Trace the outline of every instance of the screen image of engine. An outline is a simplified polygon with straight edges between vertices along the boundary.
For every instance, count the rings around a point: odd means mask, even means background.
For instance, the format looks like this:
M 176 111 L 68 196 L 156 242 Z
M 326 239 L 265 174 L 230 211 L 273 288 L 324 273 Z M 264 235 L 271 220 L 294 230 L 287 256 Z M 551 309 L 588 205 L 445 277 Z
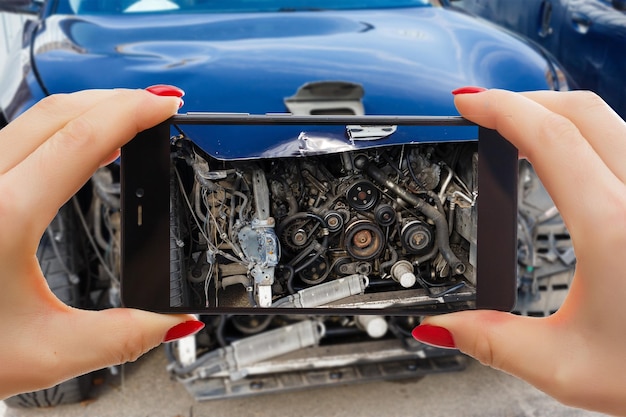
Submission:
M 170 305 L 196 308 L 213 307 L 312 307 L 381 308 L 390 306 L 433 304 L 459 300 L 471 301 L 475 295 L 476 281 L 478 170 L 477 142 L 424 143 L 373 147 L 298 157 L 229 161 L 214 159 L 183 136 L 173 139 L 170 202 Z

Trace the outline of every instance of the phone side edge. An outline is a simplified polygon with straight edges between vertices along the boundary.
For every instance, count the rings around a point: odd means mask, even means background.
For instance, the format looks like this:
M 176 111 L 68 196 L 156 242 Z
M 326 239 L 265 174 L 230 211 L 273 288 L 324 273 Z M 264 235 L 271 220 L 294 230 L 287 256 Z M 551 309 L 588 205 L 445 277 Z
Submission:
M 120 273 L 122 306 L 155 311 L 163 311 L 169 299 L 169 289 L 149 282 L 157 282 L 161 279 L 169 280 L 169 188 L 161 185 L 168 184 L 170 151 L 169 138 L 169 123 L 165 122 L 141 132 L 131 141 L 122 148 L 121 161 L 121 267 Z
M 478 144 L 479 150 L 479 189 L 478 220 L 477 293 L 476 308 L 506 311 L 512 311 L 516 301 L 517 222 L 518 152 L 516 148 L 496 131 L 480 127 Z

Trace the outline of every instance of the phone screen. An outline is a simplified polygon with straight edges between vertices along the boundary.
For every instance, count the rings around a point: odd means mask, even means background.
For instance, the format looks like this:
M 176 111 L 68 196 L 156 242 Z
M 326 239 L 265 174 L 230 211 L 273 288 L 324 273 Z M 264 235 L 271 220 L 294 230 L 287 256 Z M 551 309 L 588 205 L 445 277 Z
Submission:
M 512 309 L 515 297 L 517 151 L 494 131 L 479 129 L 460 118 L 267 116 L 199 114 L 178 116 L 156 128 L 144 132 L 122 150 L 123 237 L 122 298 L 127 306 L 159 311 L 210 313 L 314 312 L 324 314 L 389 311 L 395 314 L 428 314 L 474 308 Z

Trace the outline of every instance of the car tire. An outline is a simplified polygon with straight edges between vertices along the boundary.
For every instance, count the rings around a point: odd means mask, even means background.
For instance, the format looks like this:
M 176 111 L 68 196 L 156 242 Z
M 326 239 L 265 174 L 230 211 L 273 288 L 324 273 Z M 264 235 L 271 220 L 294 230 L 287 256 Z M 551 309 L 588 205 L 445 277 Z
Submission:
M 17 408 L 36 408 L 51 407 L 59 405 L 76 403 L 85 400 L 89 394 L 91 386 L 91 377 L 88 375 L 72 379 L 48 389 L 22 394 L 3 400 L 8 407 Z
M 81 255 L 82 236 L 77 224 L 75 212 L 71 201 L 64 206 L 60 210 L 49 226 L 41 240 L 37 251 L 37 255 L 42 271 L 51 290 L 62 302 L 73 307 L 81 307 L 79 273 L 84 266 Z M 7 406 L 17 408 L 49 407 L 64 404 L 80 402 L 88 396 L 92 381 L 91 373 L 67 381 L 48 389 L 18 395 L 4 400 Z

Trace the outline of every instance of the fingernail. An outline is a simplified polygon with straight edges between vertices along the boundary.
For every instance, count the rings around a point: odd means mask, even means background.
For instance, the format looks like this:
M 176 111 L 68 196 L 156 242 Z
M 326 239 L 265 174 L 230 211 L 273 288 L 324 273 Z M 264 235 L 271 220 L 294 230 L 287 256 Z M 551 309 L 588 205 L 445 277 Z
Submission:
M 466 86 L 453 90 L 452 93 L 453 95 L 470 94 L 486 91 L 486 89 L 481 87 L 471 86 Z
M 412 334 L 413 337 L 420 342 L 437 347 L 454 349 L 456 346 L 452 335 L 446 328 L 424 324 L 418 326 L 413 329 Z
M 159 96 L 166 96 L 181 97 L 185 95 L 185 92 L 179 88 L 174 86 L 161 84 L 162 85 L 155 85 L 147 87 L 145 90 Z
M 169 342 L 180 339 L 187 336 L 194 334 L 204 328 L 204 323 L 200 321 L 195 320 L 191 320 L 179 324 L 169 329 L 164 338 L 162 342 Z

